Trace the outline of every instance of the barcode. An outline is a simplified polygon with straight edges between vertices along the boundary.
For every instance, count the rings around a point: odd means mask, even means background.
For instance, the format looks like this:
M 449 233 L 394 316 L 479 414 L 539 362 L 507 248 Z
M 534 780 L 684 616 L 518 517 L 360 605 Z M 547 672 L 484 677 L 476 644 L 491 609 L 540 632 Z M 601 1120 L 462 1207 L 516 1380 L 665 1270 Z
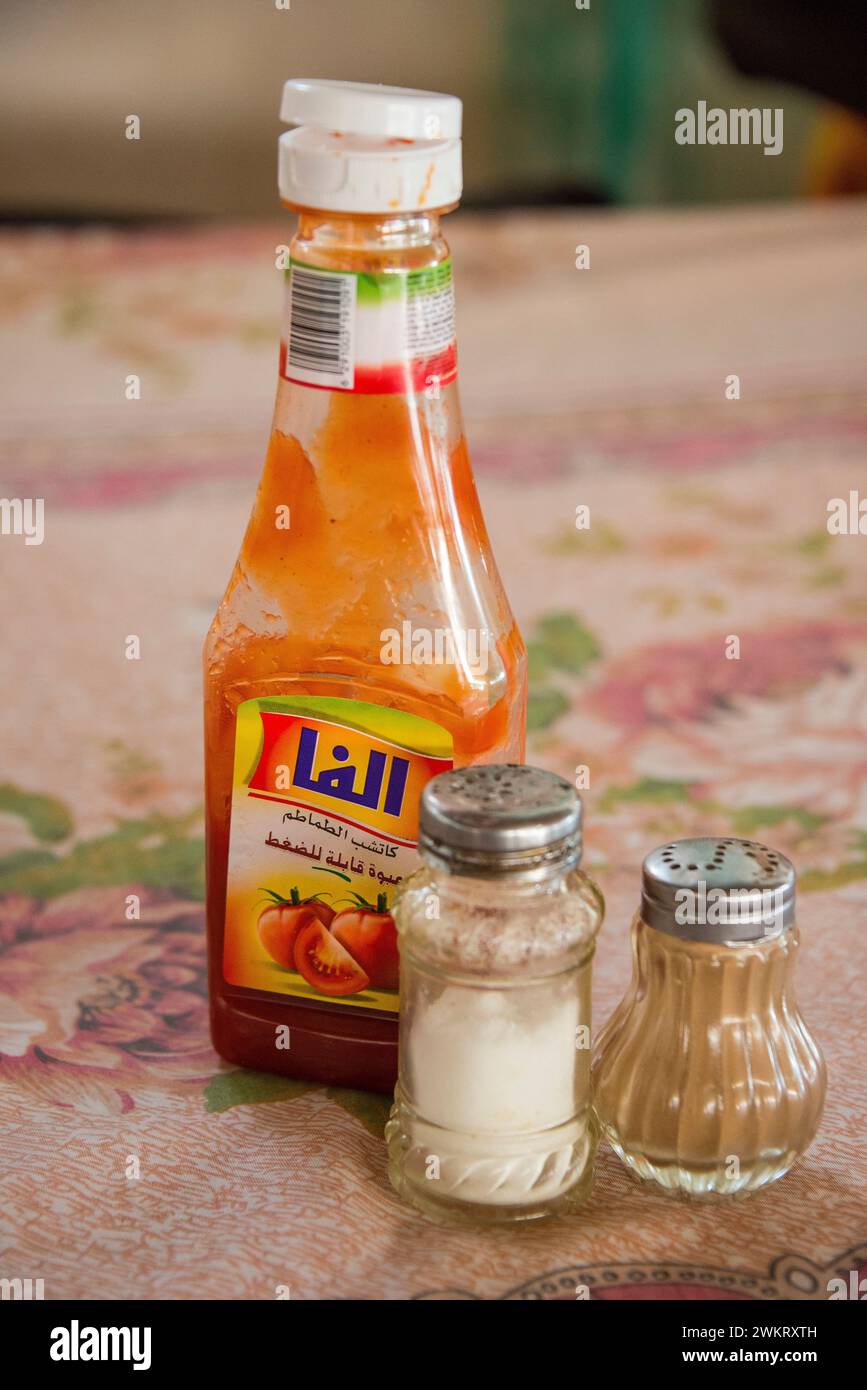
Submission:
M 314 270 L 291 265 L 290 272 L 289 315 L 286 376 L 302 383 L 352 390 L 354 386 L 354 335 L 356 288 L 356 275 Z

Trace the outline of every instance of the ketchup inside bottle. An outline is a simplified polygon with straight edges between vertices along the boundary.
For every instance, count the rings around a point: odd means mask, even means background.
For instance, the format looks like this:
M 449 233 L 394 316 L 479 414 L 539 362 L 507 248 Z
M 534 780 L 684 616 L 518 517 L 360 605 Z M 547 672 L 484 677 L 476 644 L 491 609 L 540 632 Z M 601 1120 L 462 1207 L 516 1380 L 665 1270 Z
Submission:
M 437 210 L 350 216 L 301 208 L 288 279 L 289 302 L 272 434 L 254 507 L 233 573 L 206 639 L 204 659 L 209 968 L 213 1043 L 223 1057 L 239 1065 L 337 1085 L 390 1091 L 397 1076 L 397 994 L 385 963 L 388 902 L 412 865 L 418 789 L 428 775 L 453 764 L 522 761 L 526 686 L 525 651 L 494 563 L 464 438 L 453 363 L 433 338 L 389 361 L 395 315 L 441 314 L 452 271 Z M 341 370 L 330 355 L 341 329 L 331 304 L 347 319 L 357 313 L 353 387 L 325 385 L 321 364 Z M 393 833 L 388 810 L 403 786 L 407 794 Z M 410 298 L 414 285 L 438 300 L 422 310 Z

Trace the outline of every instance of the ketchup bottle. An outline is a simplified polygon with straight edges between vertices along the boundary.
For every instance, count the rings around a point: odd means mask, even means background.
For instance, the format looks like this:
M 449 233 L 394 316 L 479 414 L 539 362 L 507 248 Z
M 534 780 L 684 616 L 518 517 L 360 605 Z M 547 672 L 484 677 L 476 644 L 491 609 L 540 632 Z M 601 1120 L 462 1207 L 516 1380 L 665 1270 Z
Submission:
M 235 1064 L 338 1085 L 391 1090 L 397 1072 L 398 949 L 391 909 L 397 888 L 415 868 L 420 791 L 432 775 L 455 766 L 523 760 L 526 654 L 492 556 L 467 452 L 458 397 L 452 265 L 439 217 L 456 206 L 461 192 L 461 102 L 452 96 L 371 85 L 295 80 L 285 84 L 281 118 L 295 127 L 280 138 L 279 183 L 282 203 L 299 214 L 286 271 L 286 304 L 273 428 L 262 477 L 237 562 L 206 639 L 204 655 L 209 969 L 213 1042 L 222 1056 Z

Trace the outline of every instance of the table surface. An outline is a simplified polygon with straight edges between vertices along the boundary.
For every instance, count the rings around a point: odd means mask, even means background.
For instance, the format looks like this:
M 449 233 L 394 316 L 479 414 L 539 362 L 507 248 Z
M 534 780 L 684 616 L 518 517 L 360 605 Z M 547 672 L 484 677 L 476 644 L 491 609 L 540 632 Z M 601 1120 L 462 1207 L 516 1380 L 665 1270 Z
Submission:
M 727 1207 L 679 1202 L 634 1185 L 609 1150 L 601 1151 L 594 1195 L 579 1216 L 507 1232 L 464 1232 L 435 1227 L 398 1203 L 385 1178 L 384 1098 L 262 1077 L 221 1064 L 208 1042 L 203 923 L 199 646 L 237 549 L 264 451 L 274 385 L 281 290 L 273 259 L 287 223 L 139 233 L 42 231 L 3 234 L 0 342 L 10 407 L 1 428 L 6 496 L 46 498 L 45 543 L 2 537 L 6 738 L 0 800 L 0 1116 L 3 1140 L 0 1276 L 44 1279 L 46 1298 L 271 1298 L 282 1284 L 297 1298 L 567 1298 L 583 1280 L 598 1297 L 826 1297 L 826 1279 L 867 1259 L 863 938 L 867 888 L 867 537 L 828 535 L 827 502 L 865 484 L 867 207 L 857 203 L 666 214 L 455 215 L 449 224 L 457 270 L 462 392 L 471 447 L 496 553 L 534 659 L 528 759 L 567 773 L 588 764 L 586 862 L 609 900 L 593 978 L 595 1019 L 604 1020 L 629 979 L 628 931 L 643 853 L 666 839 L 702 832 L 756 836 L 789 853 L 801 873 L 799 1001 L 829 1060 L 830 1088 L 822 1128 L 806 1158 L 767 1192 Z M 729 633 L 741 638 L 740 661 L 717 659 Z M 591 530 L 575 531 L 577 505 L 591 507 Z M 124 639 L 139 634 L 141 660 L 125 660 Z M 141 400 L 124 398 L 128 374 L 141 376 Z M 590 269 L 574 269 L 577 244 L 590 245 Z M 142 900 L 140 921 L 125 916 L 130 893 Z M 729 375 L 740 377 L 740 399 L 725 396 Z

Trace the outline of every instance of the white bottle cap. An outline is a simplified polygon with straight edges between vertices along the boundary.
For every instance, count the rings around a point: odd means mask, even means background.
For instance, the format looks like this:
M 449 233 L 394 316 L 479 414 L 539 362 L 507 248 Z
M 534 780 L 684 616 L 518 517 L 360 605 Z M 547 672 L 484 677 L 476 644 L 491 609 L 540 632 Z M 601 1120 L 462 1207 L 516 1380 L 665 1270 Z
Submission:
M 452 206 L 459 200 L 462 188 L 461 133 L 462 102 L 456 97 L 426 91 L 340 81 L 293 79 L 284 85 L 280 119 L 297 128 L 280 136 L 278 169 L 280 198 L 294 205 L 328 211 L 382 213 L 428 210 Z

